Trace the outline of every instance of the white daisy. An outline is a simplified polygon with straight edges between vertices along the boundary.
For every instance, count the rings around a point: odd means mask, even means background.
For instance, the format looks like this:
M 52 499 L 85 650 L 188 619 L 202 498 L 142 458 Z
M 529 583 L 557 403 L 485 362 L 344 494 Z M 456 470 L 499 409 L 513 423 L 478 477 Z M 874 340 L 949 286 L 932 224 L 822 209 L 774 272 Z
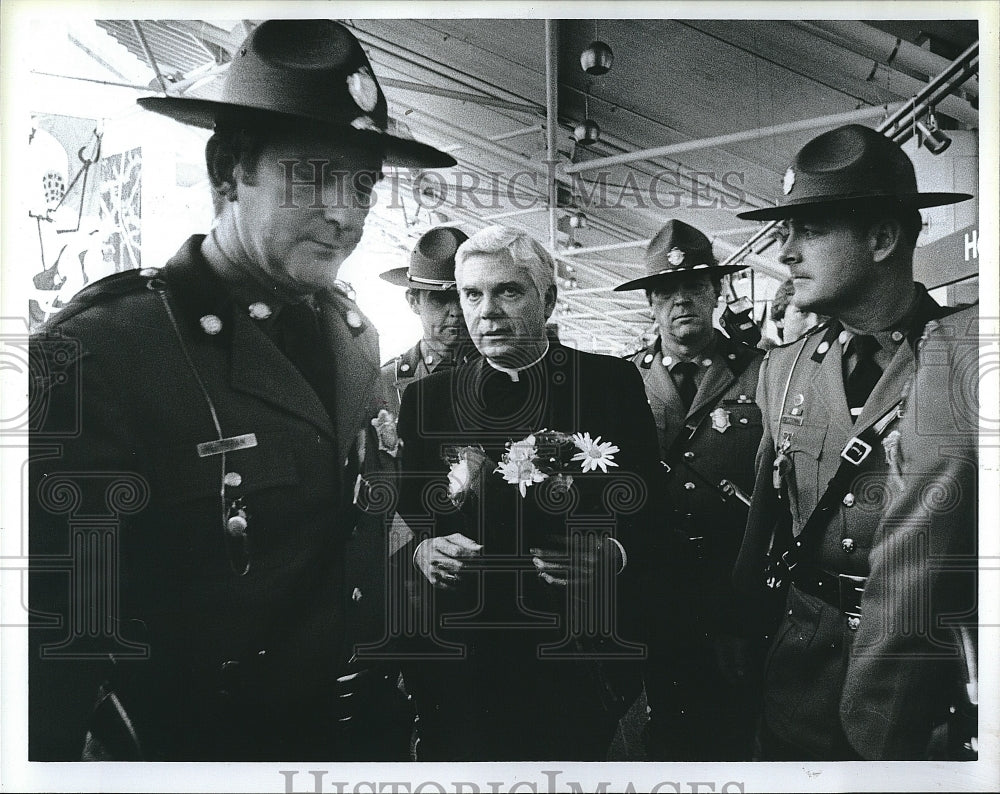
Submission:
M 507 444 L 508 451 L 504 456 L 504 460 L 512 462 L 529 462 L 533 460 L 537 454 L 535 435 L 532 434 L 523 440 L 516 442 L 511 442 Z
M 595 471 L 599 466 L 603 472 L 607 473 L 607 466 L 618 467 L 617 463 L 613 461 L 614 454 L 619 452 L 620 448 L 610 442 L 601 442 L 600 436 L 592 440 L 588 432 L 573 435 L 573 442 L 580 452 L 573 456 L 572 460 L 581 462 L 583 472 Z
M 538 469 L 531 460 L 512 460 L 506 456 L 504 460 L 497 466 L 496 472 L 502 474 L 505 481 L 518 486 L 519 491 L 522 497 L 526 497 L 526 490 L 530 485 L 544 481 L 549 476 Z

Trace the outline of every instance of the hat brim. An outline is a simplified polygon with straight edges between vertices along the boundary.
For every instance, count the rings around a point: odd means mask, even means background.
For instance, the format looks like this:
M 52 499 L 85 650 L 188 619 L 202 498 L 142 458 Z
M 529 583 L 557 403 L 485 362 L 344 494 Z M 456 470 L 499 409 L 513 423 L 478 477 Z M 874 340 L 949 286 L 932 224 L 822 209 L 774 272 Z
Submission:
M 903 195 L 874 195 L 870 194 L 833 196 L 805 198 L 797 201 L 790 201 L 779 206 L 764 208 L 738 213 L 737 218 L 749 220 L 780 220 L 795 216 L 804 208 L 834 207 L 859 203 L 893 203 L 917 209 L 953 204 L 973 198 L 972 194 L 941 192 L 928 192 Z
M 281 113 L 268 109 L 204 99 L 181 97 L 145 97 L 137 100 L 138 104 L 145 109 L 174 119 L 182 123 L 213 130 L 219 117 L 239 118 L 245 116 L 249 118 L 262 116 L 285 122 L 306 122 L 328 127 L 341 133 L 348 133 L 356 139 L 383 150 L 383 158 L 386 165 L 407 168 L 438 168 L 451 167 L 457 164 L 456 159 L 432 146 L 416 141 L 370 130 L 358 130 L 348 124 L 336 123 L 325 119 Z
M 408 288 L 433 291 L 455 291 L 457 288 L 455 284 L 445 285 L 438 285 L 421 282 L 417 282 L 410 280 L 408 274 L 409 270 L 406 266 L 389 270 L 379 274 L 380 278 L 393 285 Z
M 680 277 L 704 274 L 714 277 L 719 277 L 744 269 L 749 266 L 745 264 L 736 264 L 732 265 L 713 265 L 691 268 L 681 268 L 669 272 L 650 275 L 629 281 L 615 287 L 612 291 L 624 291 L 653 288 L 656 284 L 674 280 Z

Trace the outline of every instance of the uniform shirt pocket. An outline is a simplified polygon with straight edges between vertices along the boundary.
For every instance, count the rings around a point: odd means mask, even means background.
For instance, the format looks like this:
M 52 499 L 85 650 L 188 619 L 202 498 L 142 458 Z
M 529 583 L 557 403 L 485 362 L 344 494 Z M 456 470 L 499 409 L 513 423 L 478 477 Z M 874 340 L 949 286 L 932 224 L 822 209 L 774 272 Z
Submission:
M 742 402 L 731 400 L 724 400 L 720 405 L 729 415 L 729 423 L 733 428 L 742 429 L 756 429 L 757 433 L 762 433 L 762 414 L 758 404 L 751 402 Z
M 806 521 L 816 505 L 820 494 L 820 462 L 827 432 L 827 426 L 806 425 L 789 427 L 782 425 L 782 435 L 786 432 L 790 433 L 789 444 L 786 451 L 791 463 L 791 469 L 789 487 L 789 499 L 793 517 L 801 530 L 801 523 Z
M 198 457 L 195 441 L 185 444 L 168 446 L 153 462 L 153 498 L 164 504 L 174 504 L 219 496 L 223 474 L 221 455 Z M 276 487 L 297 485 L 299 478 L 296 463 L 295 445 L 290 434 L 279 431 L 256 431 L 257 445 L 226 453 L 225 466 L 230 484 L 239 482 L 234 489 L 241 494 Z

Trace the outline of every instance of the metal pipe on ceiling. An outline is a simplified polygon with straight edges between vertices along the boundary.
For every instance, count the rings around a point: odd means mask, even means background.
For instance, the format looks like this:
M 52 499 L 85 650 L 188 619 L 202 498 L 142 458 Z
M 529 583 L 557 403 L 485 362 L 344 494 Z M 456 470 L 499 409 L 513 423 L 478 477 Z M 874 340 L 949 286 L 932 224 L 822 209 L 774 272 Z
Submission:
M 591 218 L 591 228 L 613 238 L 626 238 L 630 233 L 614 223 L 598 218 Z M 537 203 L 532 206 L 512 211 L 512 215 L 504 215 L 504 217 L 515 217 L 522 214 L 531 214 L 547 210 L 546 197 L 543 192 L 539 191 L 531 196 Z M 507 197 L 512 196 L 511 189 L 513 185 L 509 180 L 499 181 L 499 175 L 494 172 L 477 171 L 474 166 L 465 165 L 473 172 L 497 180 L 497 186 L 505 188 Z M 454 133 L 455 128 L 446 126 L 436 127 L 433 121 L 426 124 L 433 129 L 438 129 L 445 135 Z M 547 175 L 547 169 L 539 165 L 538 173 Z M 460 186 L 456 188 L 456 193 L 466 191 Z M 518 185 L 518 190 L 526 190 L 525 185 Z M 407 178 L 401 172 L 400 177 L 405 183 Z M 591 266 L 599 263 L 587 263 Z M 491 217 L 501 217 L 499 214 Z
M 652 238 L 640 240 L 629 240 L 617 243 L 569 249 L 560 250 L 560 253 L 565 256 L 578 256 L 588 254 L 610 251 L 645 247 L 650 243 Z
M 685 20 L 681 24 L 709 35 L 760 58 L 840 92 L 869 103 L 891 95 L 904 98 L 919 93 L 924 86 L 924 82 L 889 67 L 882 67 L 884 78 L 873 73 L 873 59 L 861 56 L 790 24 L 777 24 L 773 21 L 744 20 L 737 31 L 725 20 Z M 941 111 L 965 124 L 978 124 L 978 111 L 967 102 L 954 95 L 941 98 L 939 106 Z
M 885 107 L 879 106 L 753 129 L 727 134 L 677 143 L 605 157 L 567 166 L 564 171 L 569 174 L 578 173 L 613 165 L 618 165 L 702 149 L 712 148 L 825 127 L 833 127 L 884 116 L 902 107 L 902 104 L 891 106 L 891 111 Z
M 496 107 L 523 112 L 535 113 L 536 107 L 522 103 L 517 103 L 473 93 L 453 90 L 394 78 L 385 77 L 378 80 L 382 86 L 471 102 L 479 105 Z
M 483 220 L 492 221 L 497 220 L 540 212 L 546 208 L 540 207 L 532 207 L 480 216 Z
M 547 189 L 549 217 L 549 251 L 557 251 L 557 222 L 558 188 L 555 173 L 558 162 L 557 135 L 558 131 L 558 29 L 556 20 L 545 20 L 545 49 L 546 91 L 546 140 L 547 162 L 549 171 Z
M 544 106 L 525 103 L 523 98 L 513 93 L 488 84 L 454 68 L 403 48 L 389 41 L 383 39 L 359 27 L 356 23 L 350 25 L 352 32 L 366 46 L 402 61 L 410 67 L 417 67 L 443 78 L 465 85 L 472 85 L 492 98 L 503 98 L 517 107 L 511 108 L 537 116 L 542 115 L 545 111 Z M 383 78 L 379 77 L 381 83 Z
M 872 58 L 887 66 L 913 72 L 929 78 L 939 73 L 949 65 L 948 59 L 861 21 L 845 20 L 794 21 L 797 27 L 848 49 L 862 56 Z M 963 85 L 963 93 L 974 100 L 979 96 L 978 79 L 972 78 Z
M 392 59 L 399 60 L 409 72 L 415 67 L 440 78 L 444 78 L 484 93 L 509 100 L 516 103 L 524 103 L 524 97 L 512 91 L 491 84 L 448 65 L 434 61 L 422 54 L 404 49 L 397 44 L 383 39 L 358 27 L 355 22 L 351 29 L 362 43 Z M 716 193 L 722 197 L 744 202 L 748 195 L 738 195 L 718 180 L 707 178 L 700 184 L 709 186 Z M 615 136 L 608 131 L 602 131 L 602 141 L 624 151 L 630 150 L 635 145 Z M 704 174 L 694 174 L 678 162 L 674 162 L 679 175 L 686 178 L 705 178 Z M 509 157 L 519 162 L 526 162 L 519 153 L 504 148 L 502 156 Z M 557 170 L 559 181 L 572 187 L 575 183 Z M 541 115 L 545 109 L 538 105 L 535 109 L 535 115 Z M 546 168 L 540 164 L 531 163 L 532 167 L 537 165 L 542 169 Z M 750 206 L 766 206 L 761 198 L 761 203 Z M 423 118 L 435 118 L 423 112 Z M 484 141 L 482 137 L 477 137 L 477 141 Z M 569 125 L 563 125 L 569 130 Z
M 441 202 L 452 210 L 466 222 L 482 227 L 488 225 L 488 221 L 446 197 L 442 197 Z M 590 263 L 572 262 L 576 266 L 583 266 L 606 277 L 619 278 L 618 274 Z M 612 294 L 609 287 L 601 287 L 590 290 L 591 294 Z M 528 233 L 533 233 L 531 229 L 520 223 L 515 219 L 510 221 L 510 225 L 515 226 Z M 563 259 L 558 253 L 553 255 L 554 259 L 559 260 Z M 574 290 L 573 293 L 585 294 L 583 290 Z
M 913 118 L 918 118 L 937 104 L 941 97 L 945 96 L 973 74 L 978 69 L 978 55 L 979 45 L 978 40 L 957 57 L 944 71 L 933 79 L 917 94 L 899 110 L 884 121 L 877 129 L 887 134 L 898 142 L 906 141 L 913 133 Z
M 130 20 L 133 30 L 141 45 L 146 57 L 147 61 L 154 71 L 158 81 L 164 94 L 167 94 L 167 85 L 165 79 L 162 74 L 137 20 Z
M 978 40 L 959 56 L 940 74 L 928 83 L 924 88 L 899 110 L 880 124 L 876 129 L 898 143 L 904 143 L 912 134 L 912 120 L 927 111 L 941 95 L 952 90 L 965 79 L 969 78 L 978 61 L 978 53 L 979 45 Z M 756 243 L 771 235 L 780 222 L 775 220 L 768 222 L 745 242 L 732 250 L 731 254 L 720 264 L 725 265 L 737 263 L 747 257 Z

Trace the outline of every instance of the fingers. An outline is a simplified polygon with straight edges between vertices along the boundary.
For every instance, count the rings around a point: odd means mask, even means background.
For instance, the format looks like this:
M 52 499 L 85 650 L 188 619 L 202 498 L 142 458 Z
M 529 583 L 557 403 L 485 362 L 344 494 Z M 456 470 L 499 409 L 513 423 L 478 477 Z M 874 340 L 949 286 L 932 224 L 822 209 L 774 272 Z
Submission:
M 533 556 L 532 561 L 538 573 L 539 578 L 551 585 L 564 586 L 568 585 L 568 574 L 567 570 L 564 566 L 553 563 L 547 562 L 539 556 Z M 530 551 L 535 555 L 543 553 L 536 549 Z
M 414 561 L 424 575 L 436 588 L 451 589 L 460 583 L 462 570 L 464 566 L 462 559 L 478 555 L 483 547 L 460 533 L 454 533 L 448 536 L 432 538 L 424 541 L 419 545 L 414 557 Z
M 459 533 L 451 533 L 453 534 L 435 540 L 440 542 L 438 549 L 452 557 L 465 557 L 478 555 L 484 546 Z

